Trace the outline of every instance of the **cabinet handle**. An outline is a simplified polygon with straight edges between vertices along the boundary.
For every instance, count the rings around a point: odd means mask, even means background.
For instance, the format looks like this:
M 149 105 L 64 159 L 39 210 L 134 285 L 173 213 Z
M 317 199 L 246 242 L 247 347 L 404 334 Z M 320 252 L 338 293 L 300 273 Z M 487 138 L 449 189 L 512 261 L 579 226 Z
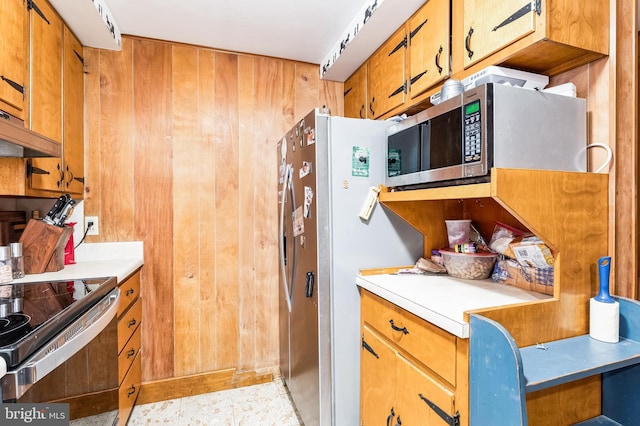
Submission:
M 472 27 L 470 27 L 470 28 L 467 35 L 465 39 L 465 48 L 468 53 L 468 57 L 471 59 L 474 53 L 471 49 L 470 47 L 471 37 L 474 31 Z
M 402 422 L 400 416 L 398 416 L 397 419 L 395 426 L 401 426 L 402 424 Z
M 389 416 L 387 418 L 387 426 L 391 426 L 391 422 L 395 416 L 395 412 L 393 407 L 392 406 Z
M 395 325 L 393 319 L 390 319 L 390 324 L 392 329 L 396 331 L 399 331 L 406 335 L 410 333 L 409 332 L 406 327 L 400 328 Z
M 134 394 L 135 394 L 136 390 L 136 389 L 135 385 L 132 385 L 129 390 L 127 394 L 128 399 L 130 397 Z
M 126 356 L 127 359 L 135 355 L 135 351 L 132 347 L 132 349 L 130 349 Z
M 363 105 L 362 103 L 359 113 L 360 118 L 364 119 L 365 117 L 365 113 L 366 111 L 364 103 Z
M 131 288 L 129 289 L 125 292 L 126 297 L 127 296 L 129 296 L 135 293 L 135 290 L 133 288 Z
M 14 89 L 22 94 L 24 99 L 25 94 L 25 90 L 23 86 L 13 80 L 6 78 L 3 74 L 0 78 L 8 84 Z
M 128 327 L 129 328 L 137 324 L 137 322 L 135 318 L 130 321 L 129 320 Z
M 439 63 L 441 55 L 443 51 L 443 47 L 441 45 L 438 52 L 436 55 L 435 60 L 435 64 L 438 70 L 438 73 L 442 75 L 443 67 L 441 67 Z
M 59 162 L 57 165 L 57 170 L 59 174 L 59 179 L 56 184 L 57 184 L 58 189 L 59 188 L 64 185 L 63 184 L 65 180 L 64 177 L 64 171 L 61 167 Z
M 35 3 L 33 0 L 28 0 L 28 7 L 27 5 L 28 10 L 29 10 L 33 9 L 46 23 L 50 25 L 50 21 L 48 20 L 42 11 Z
M 375 117 L 375 113 L 373 109 L 373 104 L 375 101 L 375 97 L 372 97 L 371 101 L 369 105 L 369 108 L 372 114 L 372 117 Z

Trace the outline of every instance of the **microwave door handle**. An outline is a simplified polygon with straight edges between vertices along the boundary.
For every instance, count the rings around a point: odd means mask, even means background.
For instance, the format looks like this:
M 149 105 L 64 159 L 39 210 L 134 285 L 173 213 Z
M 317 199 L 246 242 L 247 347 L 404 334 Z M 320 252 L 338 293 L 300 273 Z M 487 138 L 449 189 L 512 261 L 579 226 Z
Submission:
M 68 340 L 53 350 L 50 341 L 14 371 L 10 371 L 2 379 L 2 400 L 19 399 L 31 386 L 65 362 L 89 343 L 102 332 L 116 315 L 121 290 L 117 288 L 112 291 L 88 311 L 63 330 L 59 335 L 80 326 L 85 321 L 92 321 Z M 108 302 L 108 306 L 105 310 L 102 305 Z

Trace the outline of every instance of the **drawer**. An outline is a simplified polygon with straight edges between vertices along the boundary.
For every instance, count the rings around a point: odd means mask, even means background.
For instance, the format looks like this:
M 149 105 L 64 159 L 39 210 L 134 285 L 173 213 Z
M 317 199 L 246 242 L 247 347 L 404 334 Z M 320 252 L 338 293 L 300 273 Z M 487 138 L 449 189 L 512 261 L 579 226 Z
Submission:
M 142 300 L 138 299 L 134 304 L 118 321 L 117 329 L 118 345 L 118 352 L 120 353 L 135 331 L 140 325 L 142 317 Z
M 362 289 L 361 307 L 363 321 L 393 342 L 401 349 L 436 373 L 452 385 L 456 385 L 456 337 L 451 334 L 367 291 Z
M 128 307 L 132 305 L 139 296 L 140 292 L 140 272 L 138 271 L 132 276 L 124 281 L 120 286 L 120 300 L 118 308 L 117 315 L 119 317 L 126 311 Z
M 125 376 L 129 370 L 133 362 L 140 350 L 141 346 L 141 327 L 138 327 L 124 347 L 120 353 L 118 357 L 118 367 L 119 377 L 118 382 L 120 385 L 123 381 Z
M 119 402 L 118 425 L 122 426 L 126 425 L 127 422 L 140 391 L 141 379 L 141 357 L 138 353 L 129 371 L 119 389 Z

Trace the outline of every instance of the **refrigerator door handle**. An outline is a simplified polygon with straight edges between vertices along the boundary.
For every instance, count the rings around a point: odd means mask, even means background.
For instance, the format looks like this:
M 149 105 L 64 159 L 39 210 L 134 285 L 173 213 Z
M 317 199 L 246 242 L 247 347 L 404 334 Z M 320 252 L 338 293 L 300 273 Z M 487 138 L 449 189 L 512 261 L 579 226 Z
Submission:
M 291 166 L 288 166 L 283 186 L 280 219 L 280 230 L 281 230 L 279 243 L 280 247 L 280 264 L 282 271 L 282 280 L 286 299 L 289 312 L 291 313 L 295 280 L 297 248 L 295 242 L 295 236 L 293 243 L 292 266 L 291 283 L 287 274 L 286 240 L 285 223 L 285 207 L 287 199 L 287 191 L 290 192 L 291 197 L 292 212 L 295 212 L 295 200 L 292 177 L 293 170 Z

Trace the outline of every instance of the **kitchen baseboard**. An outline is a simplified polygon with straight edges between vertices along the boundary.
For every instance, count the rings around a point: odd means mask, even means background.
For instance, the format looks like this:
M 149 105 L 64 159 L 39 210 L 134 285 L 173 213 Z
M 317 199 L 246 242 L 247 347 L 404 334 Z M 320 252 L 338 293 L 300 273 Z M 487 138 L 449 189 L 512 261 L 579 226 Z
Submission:
M 214 372 L 159 380 L 150 382 L 142 383 L 136 405 L 146 404 L 156 402 L 172 399 L 197 395 L 216 391 L 225 390 L 258 384 L 266 383 L 274 380 L 273 373 L 239 372 L 235 369 L 228 369 Z

